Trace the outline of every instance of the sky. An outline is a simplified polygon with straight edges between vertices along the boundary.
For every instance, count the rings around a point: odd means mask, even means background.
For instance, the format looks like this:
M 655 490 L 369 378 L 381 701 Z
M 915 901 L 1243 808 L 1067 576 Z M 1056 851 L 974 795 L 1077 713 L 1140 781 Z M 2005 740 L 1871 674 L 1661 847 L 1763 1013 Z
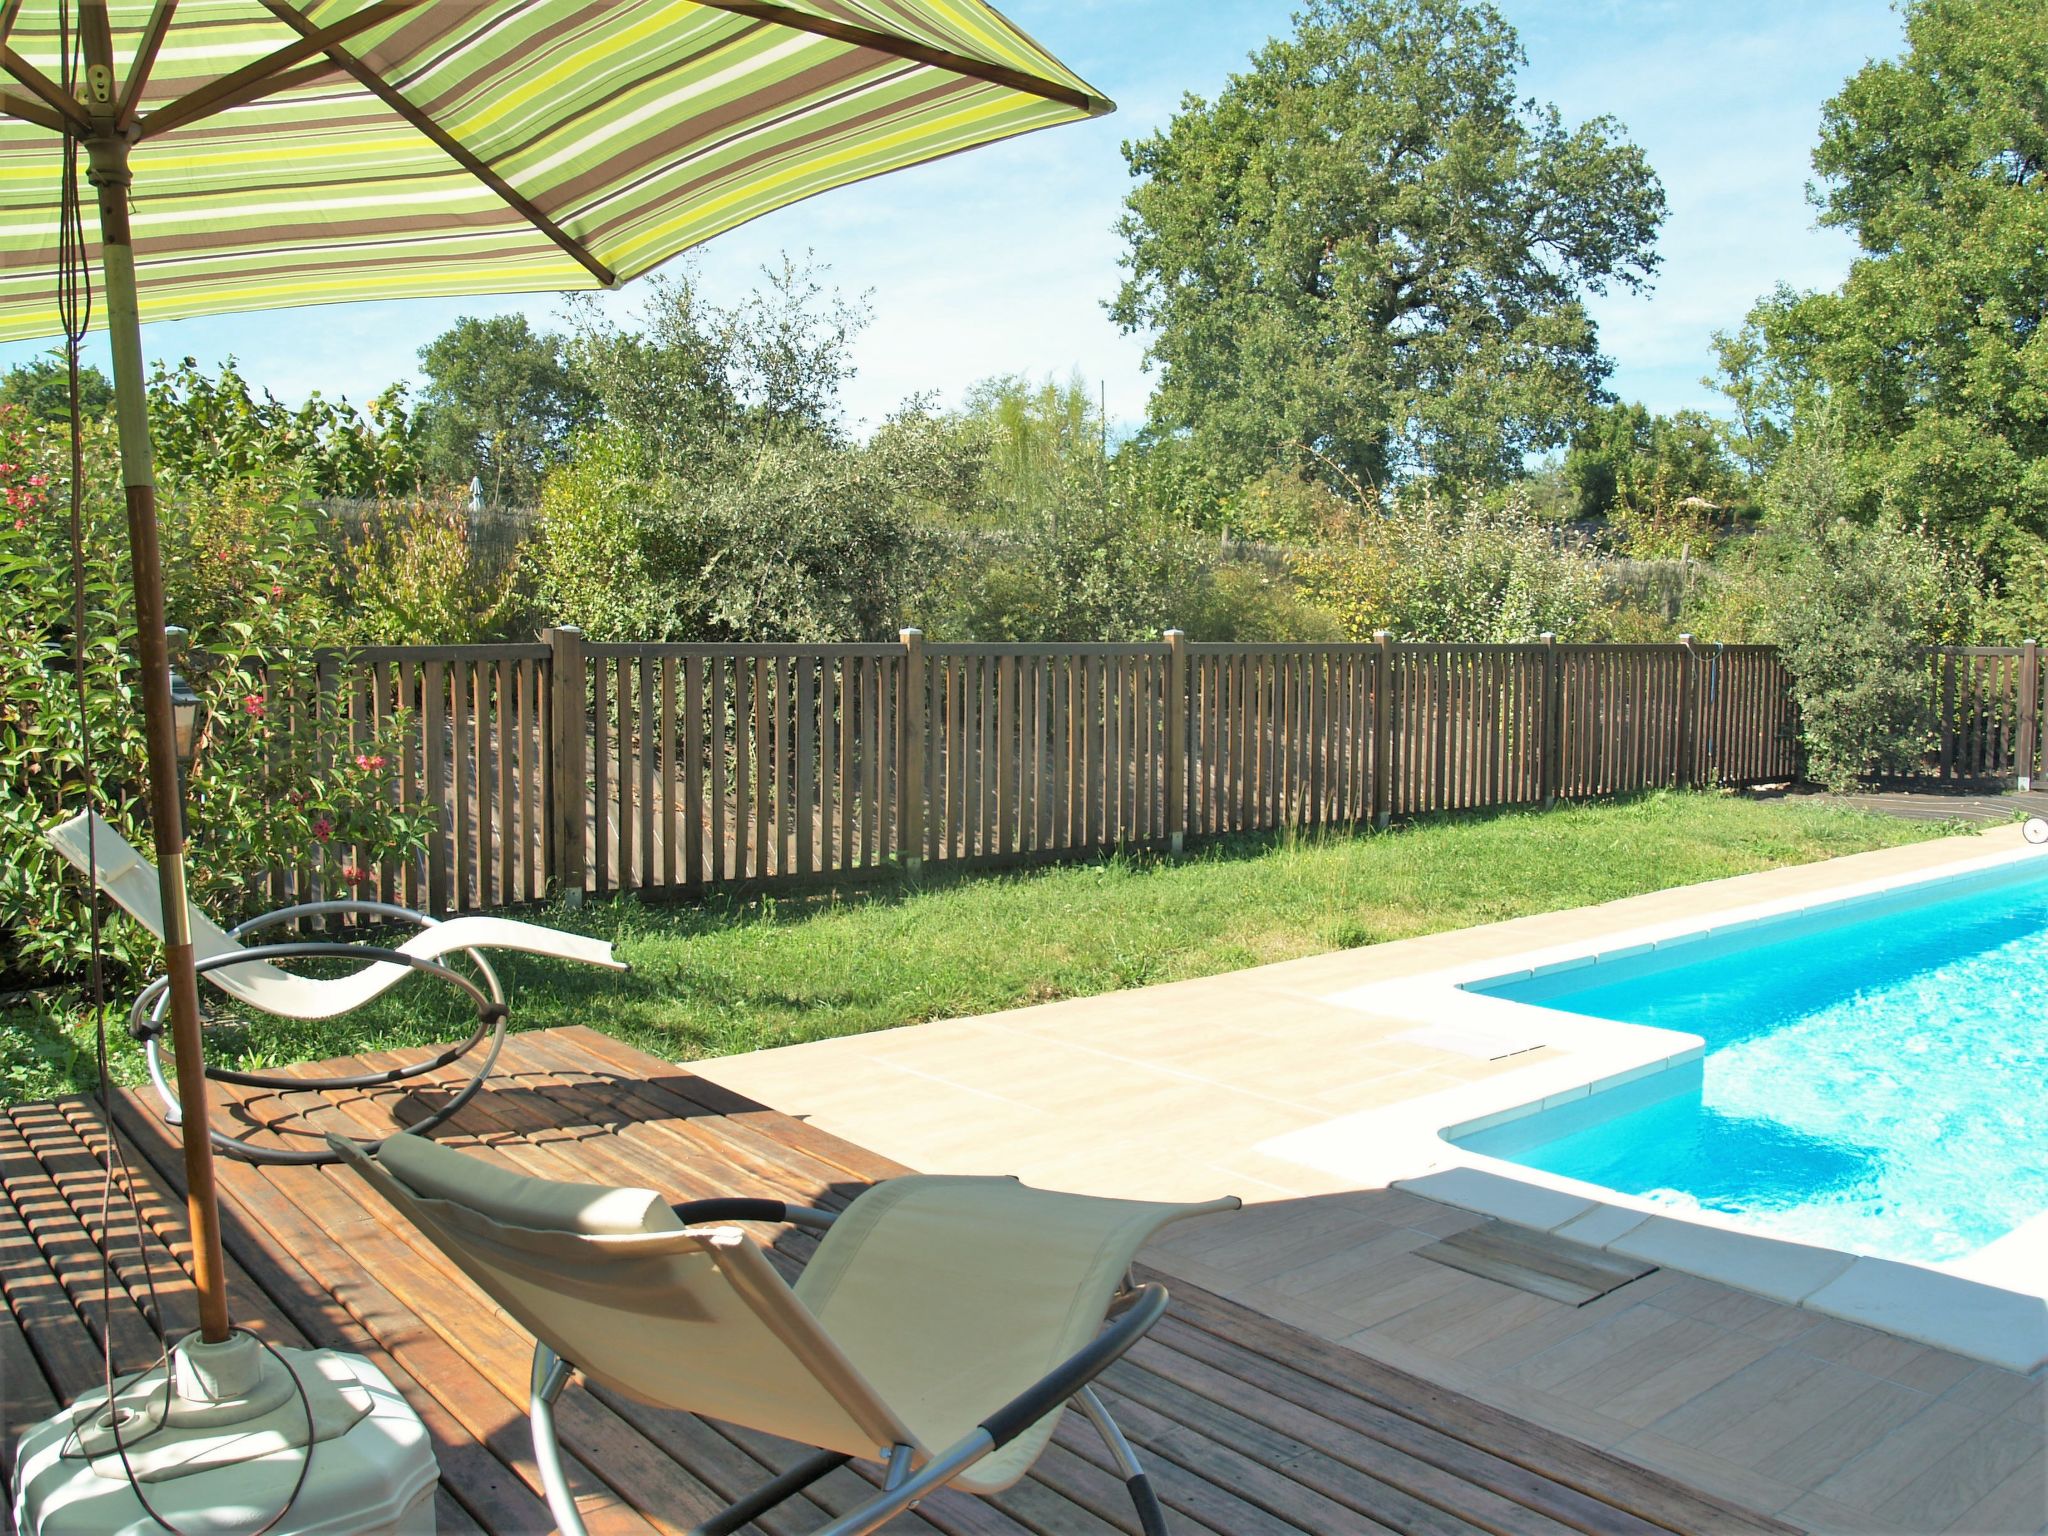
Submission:
M 1211 98 L 1269 35 L 1290 30 L 1290 0 L 997 0 L 1000 7 L 1120 107 L 1112 117 L 1057 128 L 821 195 L 720 236 L 695 256 L 708 298 L 733 303 L 782 252 L 809 253 L 844 293 L 865 296 L 873 318 L 857 344 L 846 403 L 851 425 L 870 427 L 915 393 L 955 404 L 973 382 L 998 374 L 1080 376 L 1102 392 L 1112 422 L 1124 430 L 1141 423 L 1150 389 L 1143 337 L 1122 335 L 1104 311 L 1121 278 L 1115 223 L 1130 181 L 1120 146 L 1165 125 L 1188 92 Z M 1711 369 L 1710 332 L 1738 325 L 1749 304 L 1779 282 L 1820 289 L 1841 281 L 1854 249 L 1846 234 L 1816 229 L 1804 192 L 1822 105 L 1866 59 L 1896 54 L 1902 42 L 1899 16 L 1879 0 L 1496 0 L 1529 54 L 1521 92 L 1557 104 L 1569 125 L 1603 113 L 1619 119 L 1662 179 L 1670 204 L 1655 287 L 1645 296 L 1613 294 L 1591 301 L 1618 395 L 1662 411 L 1722 404 L 1700 378 Z M 559 300 L 546 297 L 346 305 L 160 324 L 144 329 L 150 356 L 214 366 L 233 355 L 251 382 L 294 404 L 313 391 L 361 403 L 393 380 L 418 378 L 418 349 L 462 315 L 524 310 L 539 327 L 558 327 Z M 0 346 L 0 368 L 47 350 L 38 343 Z M 603 301 L 630 314 L 639 283 Z

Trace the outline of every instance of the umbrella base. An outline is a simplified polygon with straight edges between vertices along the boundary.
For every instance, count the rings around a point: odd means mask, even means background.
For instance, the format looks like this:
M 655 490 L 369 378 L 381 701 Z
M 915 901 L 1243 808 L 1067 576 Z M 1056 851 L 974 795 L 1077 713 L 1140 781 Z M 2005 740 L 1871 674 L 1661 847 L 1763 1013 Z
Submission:
M 174 1348 L 171 1364 L 117 1382 L 110 1407 L 105 1390 L 91 1392 L 23 1434 L 16 1459 L 14 1517 L 20 1536 L 162 1536 L 160 1518 L 188 1536 L 248 1536 L 290 1503 L 271 1536 L 433 1536 L 438 1473 L 426 1427 L 380 1371 L 365 1358 L 327 1350 L 266 1350 L 246 1334 L 209 1346 L 194 1335 Z

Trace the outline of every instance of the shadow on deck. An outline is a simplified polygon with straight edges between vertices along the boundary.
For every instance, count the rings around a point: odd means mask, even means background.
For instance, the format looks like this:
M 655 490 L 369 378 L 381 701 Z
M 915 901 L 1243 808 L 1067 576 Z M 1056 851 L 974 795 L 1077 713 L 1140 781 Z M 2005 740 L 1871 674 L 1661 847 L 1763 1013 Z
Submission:
M 1169 1318 L 1105 1379 L 1105 1396 L 1149 1464 L 1175 1533 L 1428 1532 L 1766 1533 L 1791 1530 L 1545 1429 L 1338 1348 L 1173 1278 Z M 530 1342 L 348 1171 L 329 1168 L 262 1169 L 226 1160 L 220 1168 L 234 1317 L 275 1343 L 333 1347 L 367 1354 L 425 1417 L 441 1464 L 440 1532 L 519 1536 L 551 1529 L 528 1442 L 525 1401 Z M 141 1215 L 139 1227 L 122 1200 L 103 1211 L 105 1133 L 92 1103 L 74 1098 L 0 1112 L 0 1290 L 0 1368 L 6 1471 L 19 1430 L 100 1381 L 103 1330 L 123 1371 L 155 1358 L 149 1308 L 158 1307 L 174 1336 L 195 1322 L 176 1144 L 147 1103 L 124 1096 L 116 1113 Z M 541 1176 L 654 1186 L 676 1199 L 746 1192 L 836 1208 L 866 1183 L 904 1171 L 869 1153 L 583 1028 L 514 1036 L 490 1085 L 440 1137 Z M 590 1530 L 610 1536 L 680 1533 L 800 1454 L 783 1442 L 576 1385 L 565 1395 L 558 1419 Z M 966 1536 L 1099 1536 L 1136 1530 L 1123 1487 L 1091 1429 L 1071 1416 L 1030 1478 L 989 1502 L 943 1492 L 887 1529 Z M 431 1087 L 418 1091 L 222 1095 L 220 1115 L 294 1141 L 326 1128 L 367 1136 L 424 1113 Z M 762 1521 L 777 1536 L 810 1530 L 865 1493 L 863 1472 L 849 1467 Z M 110 1306 L 102 1307 L 102 1253 L 113 1254 Z M 781 1262 L 800 1265 L 805 1245 L 785 1236 Z M 381 1054 L 350 1067 L 391 1066 L 406 1058 Z

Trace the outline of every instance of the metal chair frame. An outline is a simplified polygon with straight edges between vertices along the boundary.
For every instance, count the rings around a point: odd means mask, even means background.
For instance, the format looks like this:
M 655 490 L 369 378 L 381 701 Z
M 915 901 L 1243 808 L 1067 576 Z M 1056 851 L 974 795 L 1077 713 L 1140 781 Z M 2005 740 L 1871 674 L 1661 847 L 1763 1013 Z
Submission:
M 477 1023 L 468 1037 L 419 1062 L 378 1072 L 311 1077 L 241 1071 L 207 1065 L 208 1080 L 278 1092 L 381 1087 L 421 1077 L 462 1059 L 488 1039 L 488 1048 L 462 1087 L 442 1106 L 393 1134 L 422 1134 L 449 1120 L 480 1091 L 502 1051 L 510 1013 L 495 971 L 477 949 L 463 950 L 482 976 L 482 986 L 442 964 L 396 950 L 332 939 L 265 943 L 203 960 L 194 967 L 198 975 L 258 960 L 325 958 L 395 963 L 436 977 L 472 998 Z M 168 1124 L 179 1125 L 182 1119 L 176 1095 L 166 1075 L 161 1050 L 169 1001 L 167 975 L 146 986 L 130 1010 L 128 1031 L 144 1045 L 147 1067 Z M 233 941 L 285 922 L 324 916 L 371 916 L 424 928 L 438 926 L 440 919 L 393 904 L 363 900 L 339 899 L 294 904 L 248 920 L 228 932 Z M 327 1147 L 299 1150 L 260 1145 L 209 1127 L 210 1141 L 222 1152 L 256 1164 L 305 1166 L 338 1163 L 340 1154 Z M 357 1141 L 357 1145 L 374 1154 L 380 1139 Z
M 1091 1384 L 1160 1320 L 1169 1301 L 1165 1287 L 1129 1278 L 1112 1303 L 1103 1332 L 1024 1392 L 983 1419 L 974 1430 L 912 1471 L 913 1447 L 904 1444 L 878 1449 L 886 1466 L 882 1485 L 873 1495 L 818 1529 L 812 1536 L 866 1536 L 1011 1441 L 1065 1402 L 1077 1407 L 1101 1435 L 1133 1501 L 1144 1536 L 1168 1536 L 1163 1511 L 1138 1456 Z M 564 1470 L 553 1407 L 577 1368 L 543 1343 L 536 1344 L 532 1365 L 529 1416 L 535 1454 L 547 1501 L 563 1536 L 588 1536 Z M 845 1453 L 817 1450 L 692 1529 L 688 1536 L 729 1536 L 853 1459 Z M 709 1199 L 676 1204 L 672 1208 L 686 1226 L 742 1221 L 780 1223 L 815 1230 L 830 1228 L 835 1213 L 763 1199 Z

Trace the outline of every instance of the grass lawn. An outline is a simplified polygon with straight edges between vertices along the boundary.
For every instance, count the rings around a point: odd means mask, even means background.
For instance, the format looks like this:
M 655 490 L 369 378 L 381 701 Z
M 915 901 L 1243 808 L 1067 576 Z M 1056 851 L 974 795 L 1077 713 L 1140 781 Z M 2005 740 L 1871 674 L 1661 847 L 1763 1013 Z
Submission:
M 539 920 L 610 937 L 635 970 L 625 977 L 507 955 L 496 961 L 520 1029 L 585 1023 L 672 1060 L 721 1054 L 1179 979 L 1614 899 L 1662 888 L 1943 836 L 1945 828 L 1797 801 L 1761 801 L 1714 793 L 1669 794 L 1607 804 L 1428 820 L 1391 831 L 1233 839 L 1178 858 L 1126 855 L 1084 865 L 785 899 L 716 900 L 698 907 L 616 900 L 545 911 Z M 214 1031 L 213 1059 L 251 1067 L 443 1040 L 467 1031 L 445 988 L 417 979 L 362 1014 L 313 1026 L 269 1020 Z M 88 1030 L 45 1009 L 0 1013 L 0 1099 L 36 1098 L 81 1089 L 93 1070 Z M 117 1033 L 117 1074 L 135 1081 L 141 1056 Z

